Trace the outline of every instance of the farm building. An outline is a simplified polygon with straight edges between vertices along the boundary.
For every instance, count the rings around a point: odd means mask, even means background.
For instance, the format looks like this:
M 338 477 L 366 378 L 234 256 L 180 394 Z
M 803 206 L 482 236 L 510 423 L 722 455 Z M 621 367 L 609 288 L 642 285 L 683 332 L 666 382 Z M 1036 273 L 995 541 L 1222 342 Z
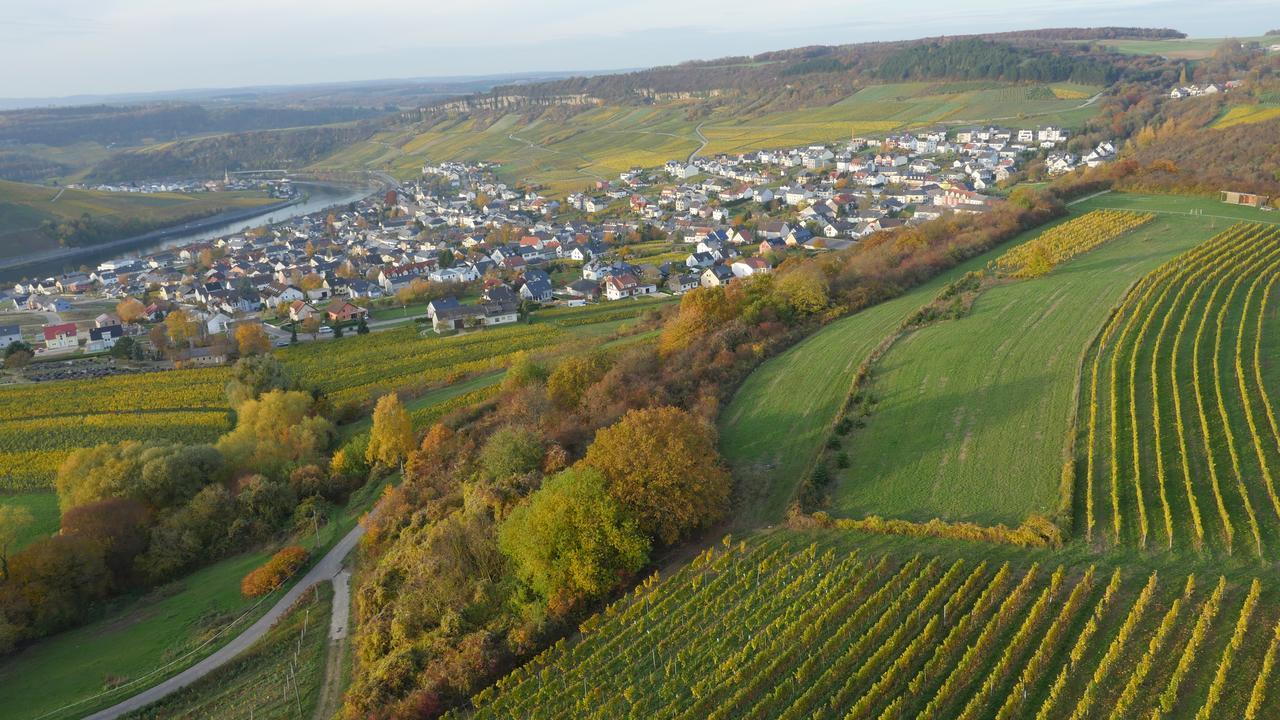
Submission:
M 1225 191 L 1221 191 L 1222 201 L 1229 204 L 1243 205 L 1253 207 L 1263 207 L 1269 202 L 1270 196 L 1223 190 Z

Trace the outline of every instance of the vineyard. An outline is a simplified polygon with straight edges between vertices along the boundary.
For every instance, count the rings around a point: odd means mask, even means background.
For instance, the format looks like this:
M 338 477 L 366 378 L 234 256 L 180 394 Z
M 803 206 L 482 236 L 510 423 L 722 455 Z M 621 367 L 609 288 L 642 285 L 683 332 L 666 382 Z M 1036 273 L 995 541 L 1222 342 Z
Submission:
M 287 348 L 278 353 L 281 360 L 298 374 L 303 384 L 321 390 L 335 406 L 368 404 L 387 392 L 417 390 L 453 378 L 505 367 L 516 352 L 544 349 L 568 340 L 569 336 L 558 328 L 546 325 L 516 325 L 451 338 L 423 337 L 412 327 L 318 343 L 307 343 Z
M 1271 390 L 1277 379 L 1270 358 L 1275 350 L 1263 329 L 1274 314 L 1273 289 L 1280 276 L 1280 227 L 1242 222 L 1139 279 L 1101 331 L 1082 371 L 1076 455 L 1078 532 L 1098 544 L 1129 544 L 1151 549 L 1182 548 L 1269 559 L 1280 552 L 1280 494 L 1275 478 L 1280 471 L 1280 428 Z
M 211 442 L 231 427 L 231 418 L 226 406 L 224 387 L 230 372 L 221 368 L 110 376 L 105 378 L 12 386 L 0 391 L 0 415 L 7 419 L 0 427 L 0 490 L 49 488 L 58 467 L 71 450 L 125 439 L 182 442 Z
M 1261 583 L 1104 569 L 873 553 L 855 550 L 848 536 L 822 535 L 814 543 L 794 534 L 778 533 L 710 549 L 664 582 L 653 578 L 584 624 L 579 639 L 561 642 L 475 697 L 476 717 L 849 718 L 1070 718 L 1257 717 L 1276 702 L 1274 670 L 1280 627 L 1274 603 L 1261 602 Z
M 1113 210 L 1097 210 L 1048 229 L 1033 240 L 1018 246 L 1002 255 L 995 263 L 997 270 L 1008 275 L 1025 278 L 1042 275 L 1072 258 L 1095 248 L 1127 232 L 1152 220 L 1155 216 L 1149 213 L 1137 213 Z

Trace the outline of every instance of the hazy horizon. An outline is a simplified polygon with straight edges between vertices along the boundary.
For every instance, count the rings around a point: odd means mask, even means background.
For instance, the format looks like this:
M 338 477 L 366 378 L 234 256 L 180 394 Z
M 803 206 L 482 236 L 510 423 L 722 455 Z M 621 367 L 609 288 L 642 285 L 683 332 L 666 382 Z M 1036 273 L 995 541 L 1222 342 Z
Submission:
M 535 72 L 597 71 L 651 66 L 794 47 L 1052 27 L 1113 25 L 1174 28 L 1194 37 L 1254 36 L 1280 25 L 1280 13 L 1272 0 L 1233 0 L 1217 3 L 1193 3 L 1186 0 L 1087 0 L 1068 7 L 1042 0 L 985 0 L 960 4 L 938 0 L 917 0 L 910 15 L 886 17 L 881 4 L 864 1 L 814 0 L 803 12 L 775 19 L 777 2 L 689 3 L 655 0 L 641 6 L 607 5 L 581 0 L 556 0 L 536 7 L 510 0 L 494 0 L 482 7 L 405 6 L 385 0 L 368 0 L 360 5 L 326 0 L 229 0 L 168 3 L 157 0 L 65 0 L 55 9 L 38 6 L 37 0 L 20 0 L 0 18 L 0 62 L 14 69 L 0 84 L 0 97 L 10 99 L 55 99 L 69 96 L 165 93 L 191 90 L 361 82 L 393 79 L 489 76 Z

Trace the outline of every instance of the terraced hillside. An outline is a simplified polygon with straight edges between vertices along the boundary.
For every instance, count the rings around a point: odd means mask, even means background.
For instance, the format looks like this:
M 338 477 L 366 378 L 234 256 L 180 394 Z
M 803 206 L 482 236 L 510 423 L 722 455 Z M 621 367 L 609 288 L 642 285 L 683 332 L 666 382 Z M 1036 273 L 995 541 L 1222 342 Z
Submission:
M 1273 557 L 1280 548 L 1280 497 L 1274 476 L 1280 466 L 1280 430 L 1272 401 L 1279 378 L 1271 357 L 1277 338 L 1265 332 L 1275 312 L 1271 291 L 1280 275 L 1280 226 L 1241 223 L 1153 271 L 1133 287 L 1102 333 L 1090 356 L 1087 391 L 1081 396 L 1082 429 L 1079 449 L 1081 532 L 1097 542 L 1188 548 Z
M 1280 615 L 1257 579 L 1192 575 L 1020 559 L 1013 561 L 868 548 L 867 538 L 825 533 L 810 537 L 783 532 L 709 549 L 666 581 L 652 580 L 583 625 L 581 637 L 560 643 L 474 698 L 477 718 L 533 717 L 790 718 L 1199 718 L 1267 716 L 1276 701 L 1275 658 L 1280 645 Z

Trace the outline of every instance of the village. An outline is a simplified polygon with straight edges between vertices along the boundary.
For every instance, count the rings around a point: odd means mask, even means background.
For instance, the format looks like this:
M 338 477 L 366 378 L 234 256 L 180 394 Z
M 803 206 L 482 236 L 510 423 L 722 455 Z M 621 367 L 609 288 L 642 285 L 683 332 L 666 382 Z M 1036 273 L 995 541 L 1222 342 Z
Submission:
M 260 321 L 277 347 L 418 322 L 424 331 L 444 334 L 518 322 L 543 307 L 617 301 L 729 284 L 773 269 L 788 256 L 844 249 L 872 235 L 955 213 L 981 213 L 998 203 L 1033 160 L 1046 176 L 1107 162 L 1116 152 L 1106 141 L 1081 158 L 1063 150 L 1070 134 L 1056 126 L 1033 129 L 977 127 L 896 134 L 878 139 L 855 137 L 845 142 L 673 161 L 652 169 L 635 168 L 559 200 L 498 181 L 493 164 L 446 162 L 424 166 L 421 178 L 348 207 L 144 256 L 111 261 L 60 276 L 19 282 L 0 291 L 0 348 L 26 342 L 37 357 L 77 357 L 99 353 L 185 365 L 222 364 L 235 354 L 230 338 L 238 324 Z M 175 311 L 191 328 L 180 347 L 158 347 L 165 339 L 150 330 Z M 22 314 L 46 318 L 41 325 L 7 322 L 4 316 Z M 118 309 L 125 300 L 135 307 L 123 318 Z M 127 353 L 115 348 L 127 336 Z

